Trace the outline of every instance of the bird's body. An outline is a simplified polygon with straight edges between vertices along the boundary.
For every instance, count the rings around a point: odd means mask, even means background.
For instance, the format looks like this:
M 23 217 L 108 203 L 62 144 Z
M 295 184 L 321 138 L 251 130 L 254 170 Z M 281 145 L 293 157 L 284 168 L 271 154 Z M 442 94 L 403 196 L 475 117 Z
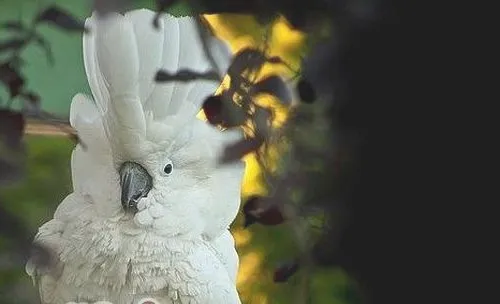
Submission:
M 86 72 L 95 102 L 78 93 L 72 101 L 70 120 L 85 145 L 77 145 L 72 156 L 72 175 L 74 191 L 60 204 L 53 219 L 41 226 L 35 240 L 53 249 L 57 258 L 52 267 L 44 270 L 29 262 L 26 268 L 39 288 L 42 303 L 52 303 L 109 301 L 115 304 L 137 303 L 141 298 L 154 298 L 160 303 L 240 303 L 235 284 L 238 261 L 233 239 L 228 229 L 238 210 L 243 164 L 239 163 L 221 167 L 216 160 L 227 142 L 235 141 L 241 135 L 232 131 L 221 131 L 195 117 L 204 98 L 214 93 L 218 83 L 199 80 L 187 83 L 154 84 L 154 74 L 160 68 L 175 71 L 185 67 L 203 73 L 211 67 L 201 47 L 193 18 L 162 17 L 159 31 L 152 27 L 153 11 L 137 10 L 123 16 L 116 14 L 102 20 L 92 17 L 87 20 L 92 35 L 84 35 L 84 55 Z M 212 37 L 211 48 L 223 71 L 231 58 L 221 42 Z

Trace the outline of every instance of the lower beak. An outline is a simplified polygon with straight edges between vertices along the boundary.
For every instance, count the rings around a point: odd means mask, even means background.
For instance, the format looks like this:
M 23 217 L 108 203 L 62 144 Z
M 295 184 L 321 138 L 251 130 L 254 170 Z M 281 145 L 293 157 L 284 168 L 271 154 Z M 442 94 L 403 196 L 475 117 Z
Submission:
M 141 197 L 146 197 L 152 186 L 152 178 L 144 167 L 137 163 L 133 162 L 126 162 L 121 165 L 119 172 L 120 176 L 121 194 L 121 203 L 123 208 L 127 211 L 138 212 L 137 205 Z

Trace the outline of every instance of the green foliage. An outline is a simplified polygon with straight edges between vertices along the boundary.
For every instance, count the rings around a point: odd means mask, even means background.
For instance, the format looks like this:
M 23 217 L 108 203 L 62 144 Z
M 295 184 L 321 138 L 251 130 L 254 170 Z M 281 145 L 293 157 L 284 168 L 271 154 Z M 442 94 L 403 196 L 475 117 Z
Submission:
M 1 190 L 0 194 L 0 198 L 3 203 L 5 208 L 26 222 L 26 224 L 34 233 L 39 225 L 51 218 L 56 207 L 71 190 L 70 171 L 70 157 L 72 149 L 74 145 L 71 141 L 65 138 L 46 138 L 35 136 L 28 136 L 26 141 L 28 151 L 27 170 L 25 179 L 13 186 Z
M 168 13 L 177 17 L 186 16 L 190 16 L 194 13 L 192 9 L 187 3 L 186 1 L 176 1 L 176 3 L 171 6 L 167 11 Z M 146 8 L 151 10 L 155 10 L 157 9 L 156 5 L 156 1 L 150 0 L 139 0 L 134 2 L 134 7 L 137 8 Z
M 168 11 L 171 14 L 178 17 L 183 16 L 188 16 L 193 15 L 193 11 L 192 10 L 187 3 L 183 1 L 179 1 L 171 7 Z
M 22 220 L 25 224 L 26 229 L 33 237 L 40 225 L 52 218 L 54 211 L 63 198 L 71 191 L 70 170 L 70 155 L 74 145 L 70 140 L 60 137 L 45 138 L 36 136 L 27 136 L 26 141 L 28 153 L 26 177 L 20 182 L 7 188 L 1 188 L 0 193 L 0 201 L 12 216 Z M 28 243 L 30 236 L 20 235 L 9 235 L 0 238 L 0 303 L 32 303 L 36 295 L 30 279 L 24 272 L 24 260 L 17 260 L 13 263 L 7 259 L 6 253 L 11 252 L 14 239 L 25 238 Z

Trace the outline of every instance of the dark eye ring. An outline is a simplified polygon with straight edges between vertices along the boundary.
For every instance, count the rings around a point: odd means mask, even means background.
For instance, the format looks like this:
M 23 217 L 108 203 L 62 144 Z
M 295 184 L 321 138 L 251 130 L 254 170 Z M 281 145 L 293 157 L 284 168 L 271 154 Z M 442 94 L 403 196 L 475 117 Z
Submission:
M 163 170 L 166 175 L 167 173 L 167 175 L 172 173 L 173 169 L 173 165 L 170 163 L 166 165 Z

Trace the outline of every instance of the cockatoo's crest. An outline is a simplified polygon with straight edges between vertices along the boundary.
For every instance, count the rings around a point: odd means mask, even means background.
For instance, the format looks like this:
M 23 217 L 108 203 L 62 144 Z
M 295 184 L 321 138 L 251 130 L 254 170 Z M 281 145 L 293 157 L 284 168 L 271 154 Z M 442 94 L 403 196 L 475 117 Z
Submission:
M 86 25 L 91 31 L 84 36 L 84 63 L 91 90 L 98 108 L 104 117 L 103 123 L 113 151 L 120 151 L 119 158 L 134 157 L 137 152 L 146 148 L 143 140 L 151 138 L 155 142 L 166 140 L 173 141 L 172 134 L 178 135 L 183 132 L 185 127 L 192 125 L 190 121 L 194 119 L 204 99 L 215 92 L 220 83 L 207 80 L 199 80 L 188 82 L 172 82 L 158 83 L 154 81 L 155 74 L 160 68 L 173 74 L 182 68 L 198 72 L 205 72 L 216 67 L 211 66 L 200 39 L 194 17 L 183 17 L 179 18 L 167 15 L 159 19 L 159 28 L 152 27 L 154 12 L 143 9 L 133 11 L 124 15 L 113 14 L 101 19 L 95 14 L 86 20 Z M 231 54 L 226 44 L 215 37 L 210 37 L 207 41 L 221 77 L 225 74 L 231 58 Z M 166 133 L 159 132 L 158 122 L 165 121 L 171 131 Z

